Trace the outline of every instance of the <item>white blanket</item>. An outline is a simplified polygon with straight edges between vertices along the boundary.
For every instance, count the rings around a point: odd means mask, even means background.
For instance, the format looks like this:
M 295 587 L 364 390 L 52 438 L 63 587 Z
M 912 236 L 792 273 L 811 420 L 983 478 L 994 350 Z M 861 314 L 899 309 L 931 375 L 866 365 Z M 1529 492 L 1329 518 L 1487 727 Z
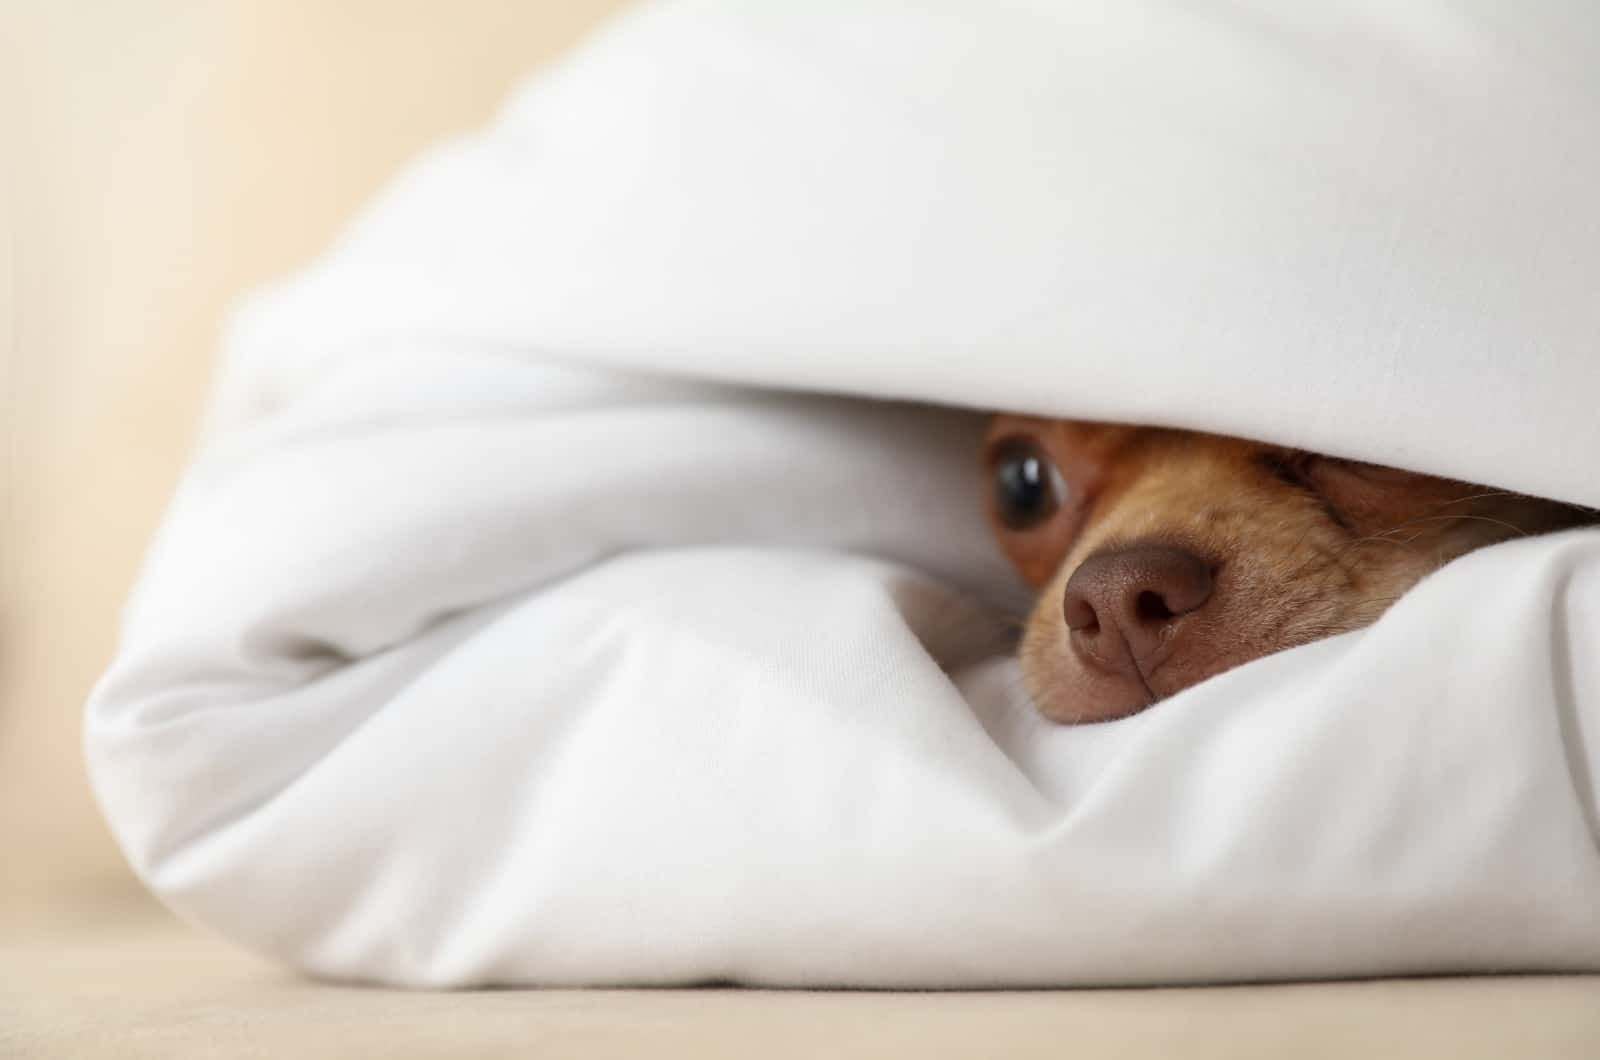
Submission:
M 1373 628 L 1257 661 L 1115 724 L 1053 728 L 1022 703 L 1000 620 L 1021 601 L 981 522 L 977 415 L 904 400 L 1206 427 L 1599 505 L 1600 20 L 1580 2 L 1377 4 L 951 3 L 758 5 L 711 0 L 644 7 L 514 99 L 491 130 L 424 158 L 314 268 L 245 307 L 231 337 L 209 438 L 173 507 L 127 617 L 124 645 L 88 709 L 87 745 L 97 791 L 133 866 L 178 911 L 316 974 L 426 985 L 692 982 L 960 986 L 1167 982 L 1515 969 L 1600 969 L 1600 531 L 1579 531 L 1480 551 L 1425 581 Z

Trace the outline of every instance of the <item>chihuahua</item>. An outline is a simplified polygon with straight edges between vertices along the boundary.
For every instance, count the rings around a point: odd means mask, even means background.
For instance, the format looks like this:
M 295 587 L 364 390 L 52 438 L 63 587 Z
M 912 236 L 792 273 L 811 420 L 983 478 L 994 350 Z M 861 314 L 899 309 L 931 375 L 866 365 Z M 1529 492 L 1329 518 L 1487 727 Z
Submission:
M 1264 655 L 1369 625 L 1423 576 L 1469 551 L 1511 538 L 1600 522 L 1597 511 L 1464 483 L 1245 440 L 1185 431 L 1001 415 L 993 421 L 985 446 L 992 522 L 1007 557 L 1041 594 L 1022 635 L 1021 660 L 1026 687 L 1045 716 L 1063 723 L 1103 721 L 1129 715 L 1202 680 Z

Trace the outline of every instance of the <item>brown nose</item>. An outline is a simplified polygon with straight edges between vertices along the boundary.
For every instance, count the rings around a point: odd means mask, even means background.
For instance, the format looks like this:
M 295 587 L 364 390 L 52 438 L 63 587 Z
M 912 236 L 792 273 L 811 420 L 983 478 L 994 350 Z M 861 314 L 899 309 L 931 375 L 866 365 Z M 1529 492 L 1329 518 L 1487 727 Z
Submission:
M 1170 650 L 1179 619 L 1203 606 L 1213 593 L 1210 565 L 1193 553 L 1169 546 L 1143 545 L 1092 555 L 1083 561 L 1066 583 L 1063 607 L 1075 649 L 1098 665 L 1144 682 L 1153 669 L 1161 664 Z

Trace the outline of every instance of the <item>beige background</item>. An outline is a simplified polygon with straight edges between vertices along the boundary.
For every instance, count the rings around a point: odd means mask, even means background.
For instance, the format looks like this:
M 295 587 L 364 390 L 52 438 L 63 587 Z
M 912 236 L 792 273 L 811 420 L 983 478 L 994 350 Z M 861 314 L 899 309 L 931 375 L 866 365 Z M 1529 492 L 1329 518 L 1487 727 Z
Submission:
M 5 508 L 0 527 L 0 852 L 0 908 L 14 917 L 44 915 L 40 896 L 125 886 L 127 876 L 92 807 L 78 753 L 80 705 L 113 645 L 115 614 L 179 469 L 192 431 L 223 306 L 240 290 L 293 267 L 321 248 L 345 216 L 421 145 L 484 120 L 517 76 L 567 45 L 621 0 L 0 0 L 0 250 L 0 374 Z

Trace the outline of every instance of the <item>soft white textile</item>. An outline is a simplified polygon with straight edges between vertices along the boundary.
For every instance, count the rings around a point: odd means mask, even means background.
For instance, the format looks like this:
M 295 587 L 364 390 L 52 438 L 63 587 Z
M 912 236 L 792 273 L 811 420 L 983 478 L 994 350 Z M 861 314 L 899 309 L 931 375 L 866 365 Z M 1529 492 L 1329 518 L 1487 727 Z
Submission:
M 517 96 L 492 130 L 423 159 L 310 271 L 246 307 L 231 338 L 210 438 L 175 503 L 129 612 L 122 650 L 88 708 L 87 746 L 99 797 L 136 870 L 177 910 L 316 973 L 418 984 L 690 982 L 960 986 L 1181 981 L 1496 969 L 1599 969 L 1600 531 L 1577 532 L 1488 549 L 1425 581 L 1374 628 L 1244 666 L 1126 721 L 1068 730 L 1040 723 L 1023 702 L 997 634 L 1019 595 L 978 518 L 977 414 L 760 387 L 1201 426 L 1599 504 L 1600 319 L 1600 23 L 1589 4 L 950 3 L 758 5 L 709 0 L 646 7 Z

